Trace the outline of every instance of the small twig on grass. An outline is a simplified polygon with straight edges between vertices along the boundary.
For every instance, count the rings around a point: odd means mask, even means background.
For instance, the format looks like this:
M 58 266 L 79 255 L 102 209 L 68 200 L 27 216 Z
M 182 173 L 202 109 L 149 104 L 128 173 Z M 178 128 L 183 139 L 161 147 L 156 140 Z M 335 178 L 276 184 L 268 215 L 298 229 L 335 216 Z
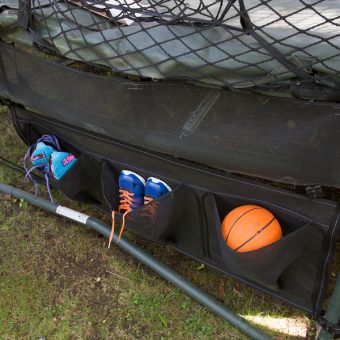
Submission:
M 106 272 L 122 279 L 125 279 L 123 280 L 129 281 L 129 279 L 125 277 L 110 271 L 106 270 Z

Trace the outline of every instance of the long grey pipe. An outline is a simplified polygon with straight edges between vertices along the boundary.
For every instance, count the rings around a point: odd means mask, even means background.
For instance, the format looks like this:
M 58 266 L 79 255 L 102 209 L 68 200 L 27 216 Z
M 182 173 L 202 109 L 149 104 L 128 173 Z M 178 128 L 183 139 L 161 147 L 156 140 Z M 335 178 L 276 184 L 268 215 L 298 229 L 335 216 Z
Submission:
M 116 244 L 169 282 L 173 284 L 185 293 L 201 304 L 248 336 L 253 339 L 270 339 L 270 337 L 261 331 L 249 324 L 246 320 L 229 309 L 219 301 L 190 282 L 171 268 L 157 259 L 133 243 L 129 241 L 124 237 L 117 243 L 119 235 L 115 234 L 113 240 Z M 31 194 L 0 182 L 0 191 L 11 195 L 17 198 L 26 200 L 33 205 L 53 213 L 88 226 L 108 238 L 110 234 L 111 227 L 97 219 L 83 214 L 74 210 L 54 204 L 44 199 L 35 196 Z

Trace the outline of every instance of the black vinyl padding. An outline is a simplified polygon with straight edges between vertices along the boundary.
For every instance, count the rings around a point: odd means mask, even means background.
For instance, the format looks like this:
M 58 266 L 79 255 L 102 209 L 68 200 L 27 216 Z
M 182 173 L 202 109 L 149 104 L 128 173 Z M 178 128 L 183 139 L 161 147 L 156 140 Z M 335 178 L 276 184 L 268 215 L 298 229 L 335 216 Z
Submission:
M 306 102 L 293 99 L 266 96 L 257 94 L 231 92 L 227 90 L 213 89 L 173 82 L 164 82 L 132 81 L 124 79 L 106 77 L 69 68 L 62 64 L 45 60 L 14 47 L 0 43 L 0 98 L 22 105 L 49 118 L 83 129 L 91 133 L 99 133 L 101 136 L 144 149 L 152 153 L 159 153 L 195 162 L 218 169 L 296 185 L 321 185 L 340 188 L 340 126 L 339 103 L 328 103 Z

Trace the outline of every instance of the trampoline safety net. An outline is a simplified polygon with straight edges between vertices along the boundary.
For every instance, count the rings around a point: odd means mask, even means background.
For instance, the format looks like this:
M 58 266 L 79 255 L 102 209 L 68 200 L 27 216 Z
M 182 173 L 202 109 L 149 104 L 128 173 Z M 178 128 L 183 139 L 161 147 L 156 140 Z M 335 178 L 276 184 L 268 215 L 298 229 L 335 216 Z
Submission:
M 10 13 L 1 16 L 0 27 L 9 27 L 18 20 L 21 27 L 33 43 L 63 57 L 105 67 L 121 75 L 131 75 L 155 80 L 174 79 L 235 89 L 258 89 L 266 91 L 286 91 L 296 96 L 338 102 L 339 94 L 340 70 L 340 1 L 336 0 L 188 0 L 89 0 L 58 1 L 54 0 L 36 0 L 26 1 L 0 0 L 2 8 Z M 22 36 L 12 31 L 6 37 L 11 40 L 23 40 Z M 16 5 L 19 9 L 17 18 L 13 11 Z

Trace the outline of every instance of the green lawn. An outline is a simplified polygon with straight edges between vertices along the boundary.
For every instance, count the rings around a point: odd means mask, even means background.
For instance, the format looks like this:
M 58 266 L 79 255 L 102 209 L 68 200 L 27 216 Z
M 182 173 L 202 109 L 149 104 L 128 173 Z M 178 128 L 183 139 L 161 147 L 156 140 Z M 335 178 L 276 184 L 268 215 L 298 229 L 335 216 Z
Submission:
M 107 250 L 107 240 L 95 233 L 76 224 L 54 216 L 4 194 L 0 195 L 0 339 L 36 339 L 43 336 L 47 339 L 230 339 L 243 339 L 243 335 L 185 295 L 115 246 Z M 290 325 L 272 333 L 277 339 L 296 338 L 287 335 L 294 327 L 314 329 L 303 313 L 262 295 L 168 248 L 157 246 L 127 231 L 124 236 L 134 241 L 160 259 L 172 266 L 190 280 L 216 297 L 238 313 L 266 325 L 268 320 L 273 320 L 271 328 L 279 324 L 275 320 L 286 318 L 292 319 Z M 13 129 L 9 112 L 3 107 L 0 112 L 0 155 L 21 164 L 26 148 Z M 0 166 L 0 181 L 32 191 L 32 184 L 23 182 L 21 175 Z M 75 204 L 60 194 L 59 201 L 64 204 L 92 214 L 98 214 L 89 207 Z M 42 195 L 46 197 L 46 192 L 41 188 Z

